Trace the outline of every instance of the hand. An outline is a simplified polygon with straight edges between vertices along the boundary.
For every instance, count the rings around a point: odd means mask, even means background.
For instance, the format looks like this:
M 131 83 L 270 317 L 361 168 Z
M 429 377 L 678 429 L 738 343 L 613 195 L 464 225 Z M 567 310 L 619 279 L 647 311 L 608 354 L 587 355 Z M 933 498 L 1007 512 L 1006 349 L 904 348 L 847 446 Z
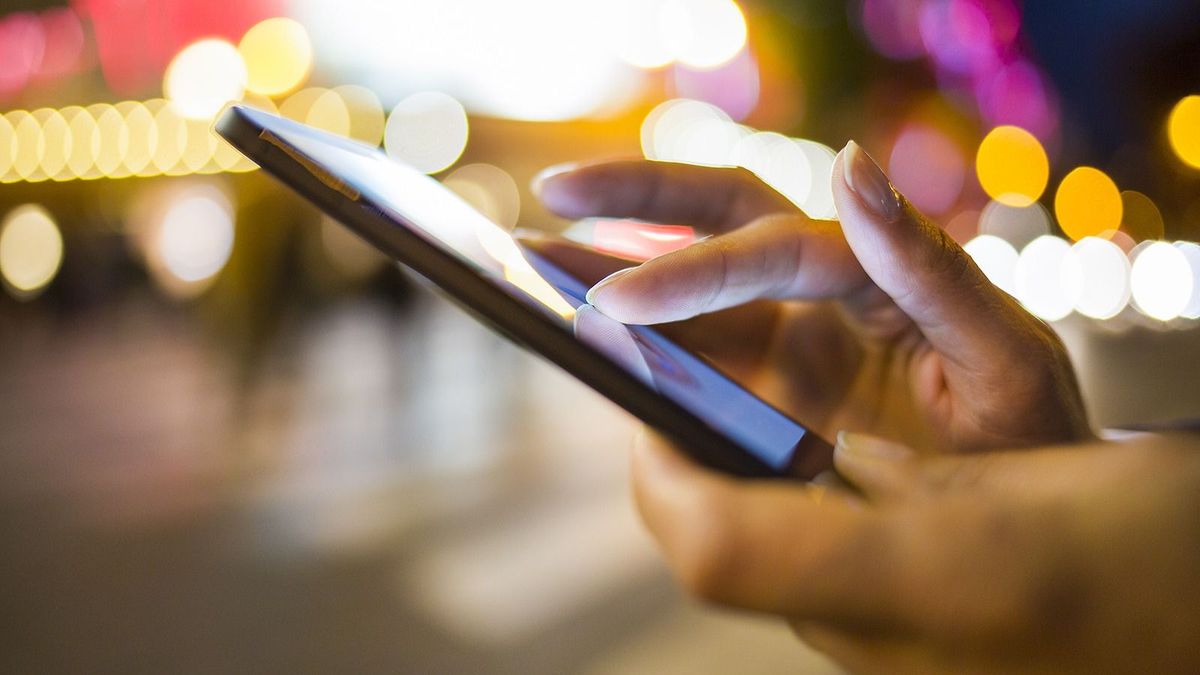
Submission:
M 591 290 L 590 301 L 603 313 L 625 323 L 685 322 L 668 328 L 675 338 L 708 355 L 748 387 L 829 438 L 840 429 L 869 431 L 937 452 L 1073 441 L 1092 437 L 1071 365 L 1056 334 L 993 285 L 950 237 L 915 211 L 891 186 L 873 161 L 853 143 L 835 161 L 833 188 L 842 223 L 810 220 L 794 205 L 746 171 L 643 161 L 604 162 L 550 175 L 540 181 L 539 192 L 548 207 L 567 217 L 612 216 L 691 225 L 717 235 L 607 279 Z M 634 264 L 561 243 L 533 242 L 542 252 L 586 279 Z
M 1181 673 L 1200 669 L 1200 449 L 1200 435 L 1148 436 L 1127 442 L 922 459 L 903 446 L 864 436 L 842 435 L 835 454 L 836 470 L 861 493 L 856 496 L 811 485 L 738 481 L 695 466 L 658 438 L 646 435 L 634 449 L 634 492 L 642 515 L 683 585 L 699 596 L 718 603 L 785 616 L 804 640 L 856 673 Z

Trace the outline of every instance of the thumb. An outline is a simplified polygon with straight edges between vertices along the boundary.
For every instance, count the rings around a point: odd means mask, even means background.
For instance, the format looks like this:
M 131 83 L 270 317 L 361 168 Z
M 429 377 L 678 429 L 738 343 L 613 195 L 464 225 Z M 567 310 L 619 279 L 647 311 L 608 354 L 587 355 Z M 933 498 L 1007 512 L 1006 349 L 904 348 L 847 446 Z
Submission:
M 840 154 L 834 168 L 833 190 L 845 238 L 869 277 L 912 319 L 935 349 L 955 363 L 973 368 L 996 362 L 998 355 L 1010 353 L 1017 357 L 1028 342 L 1014 339 L 1014 332 L 1038 323 L 1009 296 L 991 283 L 970 257 L 944 230 L 924 217 L 894 187 L 880 168 L 861 147 L 851 141 Z

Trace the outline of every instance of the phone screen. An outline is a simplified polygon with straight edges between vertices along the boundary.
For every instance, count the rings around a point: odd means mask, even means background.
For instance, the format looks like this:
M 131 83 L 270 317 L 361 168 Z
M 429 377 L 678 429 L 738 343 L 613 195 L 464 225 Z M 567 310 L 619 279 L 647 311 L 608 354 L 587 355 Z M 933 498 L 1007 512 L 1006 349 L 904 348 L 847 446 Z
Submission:
M 807 430 L 727 377 L 707 361 L 676 344 L 650 326 L 626 326 L 601 314 L 585 302 L 587 287 L 563 269 L 519 245 L 510 234 L 432 178 L 395 161 L 375 149 L 326 140 L 322 134 L 262 113 L 243 111 L 282 142 L 304 155 L 296 161 L 315 163 L 324 182 L 354 200 L 366 202 L 389 217 L 397 227 L 405 227 L 475 270 L 478 274 L 547 319 L 547 323 L 587 344 L 598 358 L 607 359 L 755 455 L 759 461 L 782 473 L 792 462 L 795 450 Z

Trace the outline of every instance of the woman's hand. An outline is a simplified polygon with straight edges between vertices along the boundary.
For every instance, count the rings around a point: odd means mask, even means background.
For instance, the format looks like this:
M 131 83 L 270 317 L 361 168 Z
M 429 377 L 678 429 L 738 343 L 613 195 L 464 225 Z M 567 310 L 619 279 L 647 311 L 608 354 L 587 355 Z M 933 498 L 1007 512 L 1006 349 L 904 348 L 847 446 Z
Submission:
M 717 235 L 603 280 L 588 298 L 604 314 L 626 323 L 684 322 L 668 328 L 675 338 L 708 355 L 752 389 L 828 437 L 843 429 L 867 431 L 937 452 L 1074 441 L 1092 437 L 1072 368 L 1060 341 L 1049 328 L 992 285 L 964 251 L 946 233 L 917 213 L 862 150 L 851 142 L 835 162 L 833 188 L 842 223 L 810 220 L 794 205 L 746 171 L 643 161 L 616 161 L 588 165 L 541 178 L 538 191 L 548 207 L 567 217 L 612 216 L 691 225 Z M 535 247 L 584 277 L 631 265 L 562 243 L 534 242 Z
M 903 446 L 865 436 L 842 435 L 834 457 L 838 473 L 858 490 L 857 496 L 811 485 L 739 481 L 699 468 L 655 436 L 645 435 L 635 447 L 633 469 L 635 495 L 643 517 L 676 574 L 690 591 L 712 602 L 785 616 L 804 640 L 856 673 L 1175 673 L 1200 671 L 1200 435 L 1146 436 L 1124 442 L 922 459 Z

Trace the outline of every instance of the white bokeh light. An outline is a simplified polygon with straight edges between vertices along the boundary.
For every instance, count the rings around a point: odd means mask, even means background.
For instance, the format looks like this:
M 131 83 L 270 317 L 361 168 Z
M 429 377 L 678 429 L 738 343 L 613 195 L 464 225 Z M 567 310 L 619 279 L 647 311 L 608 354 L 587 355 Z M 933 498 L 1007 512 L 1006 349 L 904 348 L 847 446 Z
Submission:
M 1158 241 L 1135 249 L 1131 275 L 1132 295 L 1136 308 L 1146 316 L 1162 321 L 1169 321 L 1177 318 L 1189 308 L 1195 283 L 1193 271 L 1188 259 L 1180 249 L 1167 242 Z
M 743 138 L 736 146 L 733 160 L 736 165 L 749 169 L 765 182 L 798 206 L 805 204 L 813 193 L 814 172 L 805 150 L 790 138 L 774 132 L 758 132 Z
M 1047 235 L 1033 240 L 1022 251 L 1018 260 L 1015 277 L 1016 295 L 1025 307 L 1034 314 L 1047 321 L 1056 321 L 1067 317 L 1072 311 L 1081 292 L 1082 274 L 1069 243 L 1060 238 Z
M 1179 242 L 1174 245 L 1184 254 L 1191 267 L 1193 279 L 1193 288 L 1190 301 L 1180 316 L 1189 319 L 1200 319 L 1200 244 L 1192 242 Z
M 229 207 L 214 191 L 199 192 L 181 197 L 166 210 L 157 235 L 156 247 L 164 268 L 180 281 L 192 283 L 209 279 L 218 273 L 229 259 L 234 241 L 234 223 Z
M 244 93 L 248 76 L 245 62 L 235 46 L 221 39 L 204 39 L 185 47 L 168 66 L 164 80 L 164 93 L 181 116 L 190 119 L 211 119 L 230 101 L 240 99 Z
M 1074 307 L 1081 315 L 1097 319 L 1107 319 L 1117 315 L 1128 305 L 1130 297 L 1130 267 L 1127 257 L 1120 247 L 1108 240 L 1095 237 L 1086 237 L 1074 245 L 1072 249 L 1082 275 L 1081 291 Z
M 468 142 L 469 129 L 466 111 L 459 102 L 449 95 L 439 92 L 421 92 L 407 97 L 394 108 L 387 120 L 384 135 L 384 144 L 387 154 L 425 173 L 437 173 L 454 164 L 462 154 Z
M 1015 276 L 1019 255 L 1015 248 L 1005 240 L 993 235 L 979 235 L 965 245 L 964 249 L 972 258 L 993 284 L 1011 295 L 1015 295 Z

